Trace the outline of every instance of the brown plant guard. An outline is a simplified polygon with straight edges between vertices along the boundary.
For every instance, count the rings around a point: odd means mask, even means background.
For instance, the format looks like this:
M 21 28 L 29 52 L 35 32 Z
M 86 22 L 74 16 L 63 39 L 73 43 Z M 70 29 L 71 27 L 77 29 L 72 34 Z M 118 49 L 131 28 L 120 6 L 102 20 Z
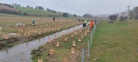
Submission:
M 56 47 L 60 47 L 61 46 L 59 42 L 57 42 L 56 45 Z
M 54 55 L 55 53 L 54 49 L 50 49 L 49 53 L 47 54 L 50 55 Z
M 82 34 L 81 36 L 82 40 L 84 37 Z
M 83 36 L 85 37 L 87 34 L 86 32 Z
M 28 38 L 30 34 L 29 32 L 25 32 L 24 35 L 24 36 Z
M 76 41 L 73 41 L 73 42 L 72 46 L 75 47 L 76 47 Z
M 78 38 L 78 41 L 81 42 L 82 41 L 81 38 Z
M 64 40 L 66 43 L 68 40 L 66 36 Z
M 7 34 L 5 34 L 4 37 L 5 39 L 9 39 L 9 35 Z
M 37 60 L 39 61 L 37 62 L 43 62 L 43 59 L 41 58 Z
M 42 32 L 38 32 L 39 36 L 41 33 Z
M 19 33 L 17 33 L 17 36 L 21 36 L 21 34 Z
M 87 32 L 90 32 L 90 29 L 88 29 Z
M 71 49 L 71 54 L 75 54 L 75 48 L 73 46 Z
M 67 57 L 63 57 L 63 62 L 69 62 Z
M 77 35 L 77 32 L 75 32 L 74 35 Z
M 51 43 L 52 42 L 50 37 L 48 37 L 48 43 Z
M 71 38 L 75 37 L 73 36 L 75 35 L 71 34 Z

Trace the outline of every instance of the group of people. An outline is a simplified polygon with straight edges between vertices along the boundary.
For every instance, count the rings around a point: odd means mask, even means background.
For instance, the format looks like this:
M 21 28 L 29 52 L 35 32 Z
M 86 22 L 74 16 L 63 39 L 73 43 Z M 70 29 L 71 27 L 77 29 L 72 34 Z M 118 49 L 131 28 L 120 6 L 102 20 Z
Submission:
M 93 28 L 95 23 L 97 22 L 95 20 L 95 22 L 92 20 L 90 20 L 89 25 L 90 30 Z M 86 27 L 87 25 L 87 21 L 85 20 L 83 24 L 83 27 Z

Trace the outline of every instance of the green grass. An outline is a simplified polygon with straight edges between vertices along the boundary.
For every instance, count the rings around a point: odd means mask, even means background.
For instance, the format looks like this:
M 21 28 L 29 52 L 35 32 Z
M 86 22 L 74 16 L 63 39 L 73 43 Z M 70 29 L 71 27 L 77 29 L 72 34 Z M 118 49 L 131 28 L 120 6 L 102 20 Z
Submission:
M 73 62 L 73 60 L 75 60 L 79 62 L 80 62 L 81 56 L 81 48 L 85 48 L 86 49 L 85 47 L 87 47 L 87 41 L 85 40 L 87 40 L 89 35 L 82 40 L 82 42 L 78 42 L 77 39 L 78 41 L 78 37 L 79 37 L 83 34 L 81 33 L 85 33 L 83 32 L 87 29 L 83 30 L 83 31 L 79 33 L 73 38 L 69 37 L 72 35 L 70 34 L 66 35 L 57 39 L 53 40 L 53 41 L 52 45 L 51 43 L 48 43 L 44 45 L 38 49 L 40 51 L 38 53 L 34 53 L 32 54 L 33 56 L 33 62 L 37 62 L 38 58 L 43 58 L 44 62 L 52 62 L 50 61 L 55 62 L 62 62 L 63 57 L 68 57 L 68 60 Z M 71 55 L 70 50 L 71 46 L 72 48 L 71 44 L 72 46 L 72 41 L 76 41 L 77 47 L 75 47 L 76 53 L 75 55 Z M 54 53 L 56 54 L 51 56 L 47 55 L 49 48 L 54 48 L 56 52 Z M 58 41 L 59 41 L 61 45 L 61 47 L 59 48 L 54 47 L 53 44 L 54 44 Z M 64 42 L 64 38 L 67 37 L 68 38 L 68 42 Z M 38 54 L 40 54 L 40 56 L 35 56 Z M 74 34 L 73 32 L 72 34 Z
M 76 47 L 78 51 L 77 52 L 76 58 L 77 62 L 81 62 L 81 48 L 84 48 L 85 50 L 85 62 L 138 62 L 138 50 L 137 52 L 138 44 L 138 26 L 138 21 L 133 21 L 127 22 L 129 21 L 123 22 L 118 22 L 118 21 L 114 23 L 108 23 L 108 21 L 100 21 L 97 26 L 95 34 L 93 38 L 93 41 L 91 51 L 90 53 L 91 55 L 89 59 L 87 57 L 87 42 L 90 38 L 90 34 L 87 35 L 83 40 L 83 42 L 77 43 L 77 47 Z M 43 58 L 45 60 L 43 61 L 55 60 L 52 62 L 61 62 L 62 58 L 66 56 L 66 57 L 70 58 L 69 48 L 71 44 L 71 42 L 65 43 L 61 42 L 62 40 L 63 42 L 64 37 L 65 37 L 67 36 L 62 37 L 61 37 L 53 41 L 60 41 L 62 46 L 61 48 L 56 48 L 50 44 L 46 44 L 39 49 L 41 52 L 42 50 L 41 56 L 33 58 L 33 62 L 37 62 L 38 57 L 39 58 Z M 56 54 L 53 56 L 49 56 L 47 55 L 48 51 L 46 50 L 49 48 L 54 48 L 56 50 Z M 77 40 L 78 36 L 78 35 L 74 37 L 76 38 L 70 39 L 68 40 L 70 41 Z M 56 60 L 60 60 L 61 61 L 56 61 Z M 68 36 L 70 36 L 71 35 L 67 35 L 68 38 Z M 73 61 L 71 60 L 69 59 L 69 61 Z
M 13 14 L 12 14 L 0 13 L 0 17 L 11 17 L 18 16 Z
M 110 24 L 106 21 L 101 21 L 97 26 L 97 27 L 93 40 L 93 45 L 91 53 L 92 56 L 90 62 L 138 62 L 138 50 L 137 52 L 138 44 L 138 28 L 137 30 L 138 26 L 138 21 L 123 22 L 119 22 L 111 23 Z
M 25 12 L 30 15 L 39 15 L 43 16 L 54 15 L 58 15 L 63 14 L 59 12 L 55 13 L 50 12 L 42 10 L 35 9 L 22 7 L 16 7 L 14 8 L 22 12 Z

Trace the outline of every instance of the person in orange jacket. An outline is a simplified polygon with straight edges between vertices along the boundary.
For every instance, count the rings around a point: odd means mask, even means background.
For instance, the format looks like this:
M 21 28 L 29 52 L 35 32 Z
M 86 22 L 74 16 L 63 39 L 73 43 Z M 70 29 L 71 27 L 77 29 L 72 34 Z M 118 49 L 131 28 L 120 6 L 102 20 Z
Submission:
M 90 31 L 92 29 L 94 25 L 94 21 L 91 20 L 90 23 Z

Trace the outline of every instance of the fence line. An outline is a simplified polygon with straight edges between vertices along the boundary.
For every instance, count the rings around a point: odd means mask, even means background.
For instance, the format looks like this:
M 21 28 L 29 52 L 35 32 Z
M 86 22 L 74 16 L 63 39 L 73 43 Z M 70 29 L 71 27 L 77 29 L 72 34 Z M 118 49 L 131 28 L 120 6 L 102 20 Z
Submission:
M 98 21 L 94 26 L 90 33 L 91 35 L 90 36 L 90 40 L 88 40 L 88 50 L 86 55 L 88 55 L 85 57 L 90 58 L 90 52 L 91 50 L 93 37 L 95 32 Z M 85 56 L 85 51 L 83 47 L 82 50 L 82 56 L 81 54 L 82 58 L 81 62 L 84 62 Z M 43 61 L 42 57 L 41 59 L 38 59 L 38 62 L 43 62 Z
M 92 30 L 90 32 L 91 36 L 90 34 L 90 40 L 88 40 L 88 47 L 87 50 L 88 48 L 87 53 L 86 55 L 88 56 L 86 56 L 89 60 L 90 56 L 90 51 L 92 46 L 92 42 L 93 38 L 96 28 L 98 21 L 94 26 Z M 85 51 L 83 47 L 82 50 L 82 61 L 80 62 L 84 62 L 84 61 L 85 57 L 84 59 L 85 54 L 84 56 Z

